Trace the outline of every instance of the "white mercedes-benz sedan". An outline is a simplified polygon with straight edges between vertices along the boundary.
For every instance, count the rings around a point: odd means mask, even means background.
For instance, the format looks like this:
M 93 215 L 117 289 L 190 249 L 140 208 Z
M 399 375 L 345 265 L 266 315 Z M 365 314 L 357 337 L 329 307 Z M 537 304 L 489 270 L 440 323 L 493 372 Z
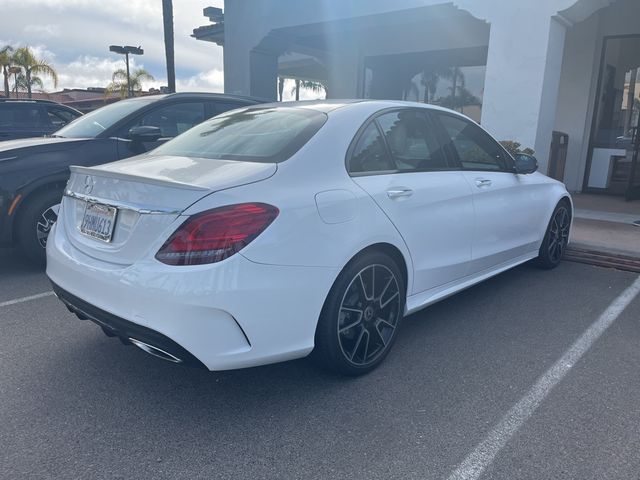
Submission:
M 248 367 L 313 355 L 331 369 L 351 376 L 366 373 L 382 362 L 394 343 L 403 317 L 465 288 L 531 259 L 544 268 L 557 266 L 569 240 L 573 205 L 564 185 L 538 173 L 534 157 L 512 156 L 477 124 L 456 112 L 420 104 L 390 101 L 345 101 L 262 105 L 229 112 L 201 124 L 148 154 L 92 168 L 73 167 L 56 224 L 47 245 L 47 272 L 56 293 L 72 312 L 101 326 L 106 334 L 166 360 L 220 370 Z

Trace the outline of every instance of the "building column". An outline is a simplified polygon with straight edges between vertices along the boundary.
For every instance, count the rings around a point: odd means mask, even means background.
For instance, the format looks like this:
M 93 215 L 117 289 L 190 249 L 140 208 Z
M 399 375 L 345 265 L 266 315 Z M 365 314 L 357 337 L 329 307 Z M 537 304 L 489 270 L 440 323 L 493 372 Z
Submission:
M 343 99 L 358 98 L 359 94 L 358 90 L 359 72 L 362 67 L 358 53 L 356 50 L 345 45 L 341 51 L 332 52 L 327 58 L 328 86 L 328 93 L 327 98 L 334 99 Z
M 278 56 L 274 53 L 257 49 L 253 49 L 250 53 L 250 66 L 249 70 L 250 82 L 250 95 L 275 101 L 277 100 Z
M 492 21 L 488 53 L 482 116 L 482 125 L 499 140 L 512 140 L 521 143 L 523 148 L 529 147 L 535 149 L 542 173 L 547 171 L 552 133 L 554 129 L 566 30 L 566 26 L 550 16 L 540 14 L 523 21 L 505 17 Z

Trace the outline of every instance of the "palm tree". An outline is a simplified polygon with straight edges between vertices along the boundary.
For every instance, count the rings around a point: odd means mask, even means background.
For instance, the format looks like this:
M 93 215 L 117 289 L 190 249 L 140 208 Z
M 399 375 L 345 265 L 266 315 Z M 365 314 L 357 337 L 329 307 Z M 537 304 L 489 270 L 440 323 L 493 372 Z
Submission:
M 434 103 L 440 79 L 451 80 L 452 84 L 451 91 L 451 97 L 455 98 L 458 87 L 465 88 L 465 78 L 463 72 L 457 67 L 443 67 L 439 68 L 434 68 L 429 70 L 425 68 L 421 74 L 420 83 L 424 88 L 424 92 L 423 103 Z M 412 82 L 410 88 L 411 92 L 418 96 L 418 85 Z
M 37 76 L 32 76 L 28 81 L 25 74 L 21 73 L 16 75 L 16 91 L 20 90 L 23 91 L 30 91 L 35 88 L 41 91 L 44 89 L 44 84 L 41 78 Z
M 175 66 L 174 43 L 173 9 L 172 0 L 162 0 L 163 19 L 164 27 L 164 34 L 165 50 L 167 70 L 167 75 L 168 89 L 170 93 L 174 93 L 176 88 L 175 83 Z
M 32 97 L 31 87 L 32 85 L 32 76 L 38 75 L 43 76 L 43 75 L 51 77 L 53 81 L 54 87 L 57 87 L 58 79 L 57 73 L 53 66 L 46 62 L 47 61 L 37 59 L 29 46 L 18 48 L 13 55 L 13 62 L 15 65 L 23 68 L 27 87 L 28 98 Z
M 286 78 L 278 76 L 278 97 L 280 102 L 284 101 L 283 100 L 283 96 L 285 79 Z
M 326 96 L 328 91 L 326 85 L 320 82 L 295 79 L 295 86 L 291 89 L 291 94 L 295 94 L 296 101 L 300 101 L 299 100 L 300 89 L 303 88 L 311 91 L 315 93 L 319 93 L 324 91 Z
M 117 69 L 112 76 L 112 83 L 107 88 L 105 94 L 107 96 L 112 93 L 118 92 L 121 98 L 126 98 L 128 90 L 127 79 L 127 73 L 125 69 Z M 143 68 L 139 68 L 130 73 L 130 83 L 132 92 L 142 92 L 142 81 L 153 81 L 154 77 Z
M 456 92 L 455 97 L 453 93 L 454 87 L 451 88 L 452 94 L 441 98 L 439 102 L 441 106 L 455 110 L 459 109 L 460 113 L 464 113 L 464 108 L 472 106 L 481 106 L 482 104 L 479 98 L 474 95 L 464 86 L 458 85 L 455 90 Z
M 10 96 L 9 79 L 9 75 L 8 68 L 12 63 L 13 48 L 8 45 L 0 48 L 0 65 L 2 68 L 2 72 L 4 79 L 4 93 L 7 98 Z

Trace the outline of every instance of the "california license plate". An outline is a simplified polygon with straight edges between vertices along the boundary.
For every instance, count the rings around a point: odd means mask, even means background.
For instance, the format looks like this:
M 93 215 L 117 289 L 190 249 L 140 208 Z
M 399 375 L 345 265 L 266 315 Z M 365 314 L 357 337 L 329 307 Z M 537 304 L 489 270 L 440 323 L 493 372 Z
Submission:
M 84 213 L 82 222 L 80 228 L 81 233 L 105 242 L 110 242 L 112 238 L 116 218 L 117 210 L 115 207 L 97 203 L 87 202 Z

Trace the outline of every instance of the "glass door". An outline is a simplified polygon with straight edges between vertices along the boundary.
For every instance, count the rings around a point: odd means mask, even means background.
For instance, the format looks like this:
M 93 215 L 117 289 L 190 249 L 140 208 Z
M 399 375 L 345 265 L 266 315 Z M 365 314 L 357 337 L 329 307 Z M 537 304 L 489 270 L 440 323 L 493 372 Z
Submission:
M 627 196 L 628 199 L 636 198 L 639 184 L 640 167 L 638 167 L 638 127 L 640 119 L 640 35 L 618 37 L 609 37 L 605 39 L 600 71 L 599 86 L 589 152 L 589 160 L 585 178 L 585 191 Z

